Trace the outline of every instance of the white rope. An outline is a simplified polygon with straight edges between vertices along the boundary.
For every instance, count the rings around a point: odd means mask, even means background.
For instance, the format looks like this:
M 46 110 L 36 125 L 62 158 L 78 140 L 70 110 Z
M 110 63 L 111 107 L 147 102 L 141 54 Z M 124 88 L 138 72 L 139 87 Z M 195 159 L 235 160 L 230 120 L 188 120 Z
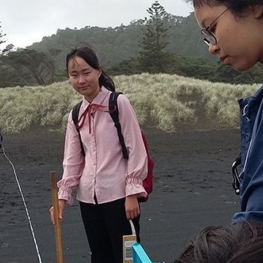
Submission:
M 130 218 L 129 222 L 131 227 L 132 233 L 134 235 L 136 235 L 136 233 L 134 225 L 132 220 Z
M 9 158 L 7 156 L 3 148 L 0 147 L 1 150 L 2 148 L 2 151 L 5 157 L 8 161 L 12 167 L 14 173 L 15 179 L 17 183 L 21 196 L 24 206 L 26 211 L 27 217 L 31 231 L 32 235 L 36 250 L 39 262 L 39 263 L 43 263 L 42 262 L 38 246 L 33 227 L 30 216 L 29 211 L 27 207 L 23 193 L 17 176 L 15 168 L 13 164 Z

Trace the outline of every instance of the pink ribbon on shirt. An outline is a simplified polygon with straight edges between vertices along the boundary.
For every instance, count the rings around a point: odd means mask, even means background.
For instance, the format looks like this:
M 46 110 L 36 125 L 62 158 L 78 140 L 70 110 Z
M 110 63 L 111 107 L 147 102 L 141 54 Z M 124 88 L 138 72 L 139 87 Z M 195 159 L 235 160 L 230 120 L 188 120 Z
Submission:
M 104 110 L 102 110 L 108 107 L 97 104 L 89 104 L 87 108 L 85 110 L 80 117 L 78 121 L 77 129 L 80 130 L 83 126 L 87 115 L 88 113 L 89 127 L 89 133 L 91 133 L 91 118 L 93 113 L 98 110 L 104 111 L 107 112 Z

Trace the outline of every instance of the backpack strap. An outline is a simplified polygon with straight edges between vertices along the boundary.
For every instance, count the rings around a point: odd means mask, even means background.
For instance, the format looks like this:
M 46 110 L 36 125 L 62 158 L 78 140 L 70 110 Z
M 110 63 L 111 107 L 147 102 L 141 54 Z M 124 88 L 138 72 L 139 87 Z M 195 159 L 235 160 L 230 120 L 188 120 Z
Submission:
M 73 107 L 72 112 L 72 119 L 78 133 L 80 143 L 81 151 L 82 155 L 85 156 L 85 153 L 83 145 L 81 138 L 80 132 L 78 128 L 78 119 L 80 108 L 82 104 L 82 101 L 81 101 Z
M 123 94 L 120 92 L 113 92 L 110 94 L 109 103 L 109 112 L 114 122 L 115 126 L 116 127 L 119 139 L 122 149 L 122 151 L 124 159 L 128 160 L 129 156 L 128 155 L 127 147 L 126 147 L 123 135 L 121 131 L 121 125 L 119 121 L 119 114 L 117 102 L 117 99 L 120 94 Z
M 117 99 L 120 94 L 123 94 L 120 92 L 113 92 L 110 94 L 109 103 L 109 111 L 111 118 L 112 118 L 116 128 L 121 146 L 124 159 L 128 159 L 128 153 L 127 149 L 122 132 L 121 131 L 121 126 L 119 120 L 119 114 L 117 102 Z M 72 112 L 72 119 L 78 133 L 80 144 L 82 155 L 85 156 L 85 153 L 83 145 L 81 138 L 80 132 L 78 128 L 78 118 L 80 109 L 82 102 L 81 100 L 80 102 L 73 107 Z

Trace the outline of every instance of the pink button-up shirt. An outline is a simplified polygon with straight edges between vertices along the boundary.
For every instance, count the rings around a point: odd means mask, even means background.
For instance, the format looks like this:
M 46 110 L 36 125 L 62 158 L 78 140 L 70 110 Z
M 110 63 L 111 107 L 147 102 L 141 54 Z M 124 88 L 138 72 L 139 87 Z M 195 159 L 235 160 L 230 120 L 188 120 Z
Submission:
M 99 204 L 116 200 L 130 195 L 147 196 L 146 192 L 142 185 L 142 180 L 147 176 L 147 154 L 143 143 L 140 129 L 136 115 L 129 101 L 124 95 L 120 95 L 117 100 L 122 131 L 129 156 L 128 160 L 124 160 L 116 128 L 108 110 L 110 91 L 103 87 L 91 104 L 84 98 L 80 109 L 79 116 L 86 110 L 89 105 L 95 104 L 101 106 L 91 107 L 91 112 L 87 114 L 82 128 L 80 129 L 81 137 L 85 152 L 85 157 L 82 155 L 78 133 L 73 122 L 71 112 L 69 115 L 65 140 L 65 144 L 63 166 L 64 170 L 62 179 L 58 183 L 59 190 L 58 197 L 65 200 L 71 205 L 73 201 L 71 195 L 72 189 L 77 188 L 77 199 L 82 202 L 89 203 L 95 203 L 95 195 Z

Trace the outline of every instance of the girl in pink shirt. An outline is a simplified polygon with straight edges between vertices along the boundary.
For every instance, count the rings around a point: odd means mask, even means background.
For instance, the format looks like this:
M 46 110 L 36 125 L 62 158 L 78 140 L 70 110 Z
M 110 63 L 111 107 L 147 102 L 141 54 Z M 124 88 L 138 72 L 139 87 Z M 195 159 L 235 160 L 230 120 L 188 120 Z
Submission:
M 127 97 L 121 94 L 117 100 L 122 131 L 129 156 L 128 160 L 124 159 L 116 128 L 110 115 L 108 107 L 110 93 L 115 90 L 114 82 L 102 69 L 94 52 L 89 46 L 74 49 L 66 56 L 66 64 L 70 82 L 74 89 L 84 97 L 80 108 L 78 124 L 85 155 L 82 154 L 79 135 L 72 119 L 73 114 L 69 113 L 65 142 L 63 166 L 64 170 L 62 179 L 58 182 L 59 192 L 59 216 L 62 220 L 65 203 L 72 204 L 73 201 L 71 195 L 73 189 L 77 188 L 77 198 L 80 204 L 82 218 L 92 254 L 92 263 L 123 263 L 122 236 L 131 234 L 129 219 L 133 220 L 138 240 L 139 242 L 139 227 L 140 209 L 137 198 L 148 196 L 141 183 L 147 174 L 147 154 L 142 139 L 140 128 L 134 111 Z M 51 218 L 54 223 L 53 208 L 50 208 Z

